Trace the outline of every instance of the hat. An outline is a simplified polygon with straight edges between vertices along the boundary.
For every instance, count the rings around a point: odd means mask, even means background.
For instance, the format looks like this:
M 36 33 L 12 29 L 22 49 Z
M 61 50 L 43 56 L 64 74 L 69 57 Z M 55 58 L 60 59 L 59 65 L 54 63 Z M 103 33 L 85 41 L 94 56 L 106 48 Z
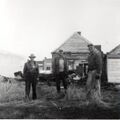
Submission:
M 87 47 L 93 46 L 93 44 L 91 43 L 87 45 L 89 46 Z
M 37 57 L 33 54 L 32 54 L 28 57 L 30 58 L 34 58 Z
M 62 53 L 64 51 L 60 49 L 59 52 L 60 53 Z

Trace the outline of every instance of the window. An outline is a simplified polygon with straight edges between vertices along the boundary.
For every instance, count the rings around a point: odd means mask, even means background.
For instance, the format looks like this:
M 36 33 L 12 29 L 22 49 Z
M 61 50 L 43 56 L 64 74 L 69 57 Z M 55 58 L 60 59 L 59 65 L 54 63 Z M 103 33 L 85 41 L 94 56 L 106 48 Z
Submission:
M 46 70 L 50 70 L 50 67 L 46 67 Z

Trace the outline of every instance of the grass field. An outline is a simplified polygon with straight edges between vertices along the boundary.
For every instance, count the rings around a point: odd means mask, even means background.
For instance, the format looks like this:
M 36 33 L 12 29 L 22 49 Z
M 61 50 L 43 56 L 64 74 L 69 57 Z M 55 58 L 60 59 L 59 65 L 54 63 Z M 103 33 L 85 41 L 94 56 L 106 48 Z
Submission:
M 71 87 L 68 88 L 68 99 L 62 98 L 64 99 L 55 99 L 56 93 L 56 91 L 55 86 L 48 86 L 47 84 L 43 83 L 39 83 L 37 86 L 37 91 L 38 99 L 34 101 L 30 100 L 29 102 L 25 102 L 24 99 L 24 92 L 25 86 L 24 82 L 18 82 L 14 80 L 11 82 L 0 82 L 0 118 L 4 118 L 9 119 L 9 118 L 14 119 L 14 118 L 19 119 L 23 118 L 40 119 L 48 119 L 46 118 L 55 119 L 67 119 L 72 118 L 70 119 L 80 118 L 84 119 L 92 118 L 90 119 L 97 118 L 95 119 L 104 118 L 109 118 L 107 119 L 114 118 L 120 118 L 119 111 L 120 113 L 120 103 L 119 105 L 120 97 L 120 91 L 115 89 L 102 89 L 103 100 L 108 103 L 111 103 L 112 107 L 108 108 L 101 106 L 90 105 L 88 106 L 85 101 L 85 95 L 84 86 L 80 86 L 75 88 Z

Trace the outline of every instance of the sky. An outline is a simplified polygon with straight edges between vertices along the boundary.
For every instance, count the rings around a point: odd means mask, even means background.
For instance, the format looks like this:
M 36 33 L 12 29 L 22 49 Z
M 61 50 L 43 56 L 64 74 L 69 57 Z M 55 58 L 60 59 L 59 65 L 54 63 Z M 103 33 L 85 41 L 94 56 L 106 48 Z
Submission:
M 102 49 L 105 53 L 110 51 L 120 43 L 120 0 L 0 0 L 0 50 L 8 51 L 17 54 L 27 57 L 33 52 L 37 57 L 37 59 L 41 60 L 45 57 L 51 57 L 51 52 L 57 48 L 75 32 L 80 30 L 82 35 L 94 44 L 102 44 Z

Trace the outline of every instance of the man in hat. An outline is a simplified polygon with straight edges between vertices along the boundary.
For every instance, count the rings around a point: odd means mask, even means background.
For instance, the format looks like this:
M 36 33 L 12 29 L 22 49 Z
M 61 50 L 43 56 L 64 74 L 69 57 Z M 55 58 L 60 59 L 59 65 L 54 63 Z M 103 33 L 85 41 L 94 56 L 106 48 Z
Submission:
M 88 47 L 88 48 L 90 52 L 88 58 L 88 77 L 86 85 L 87 91 L 87 98 L 88 100 L 92 100 L 93 101 L 94 99 L 94 102 L 98 102 L 99 101 L 101 97 L 100 88 L 100 81 L 102 70 L 102 57 L 101 52 L 94 47 L 93 44 L 89 44 Z
M 65 57 L 63 53 L 63 50 L 59 50 L 57 53 L 57 56 L 54 61 L 55 62 L 54 66 L 55 64 L 54 68 L 55 66 L 54 71 L 54 73 L 56 77 L 56 87 L 58 95 L 59 95 L 59 94 L 61 91 L 60 85 L 61 81 L 62 81 L 64 88 L 64 93 L 66 93 L 67 87 L 66 76 L 67 78 L 67 62 Z
M 30 60 L 29 60 L 25 63 L 23 71 L 23 75 L 25 80 L 25 97 L 28 101 L 29 99 L 30 89 L 32 85 L 32 98 L 33 100 L 37 99 L 36 88 L 37 80 L 39 73 L 38 65 L 35 60 L 34 60 L 36 56 L 33 54 L 32 54 L 29 56 Z

